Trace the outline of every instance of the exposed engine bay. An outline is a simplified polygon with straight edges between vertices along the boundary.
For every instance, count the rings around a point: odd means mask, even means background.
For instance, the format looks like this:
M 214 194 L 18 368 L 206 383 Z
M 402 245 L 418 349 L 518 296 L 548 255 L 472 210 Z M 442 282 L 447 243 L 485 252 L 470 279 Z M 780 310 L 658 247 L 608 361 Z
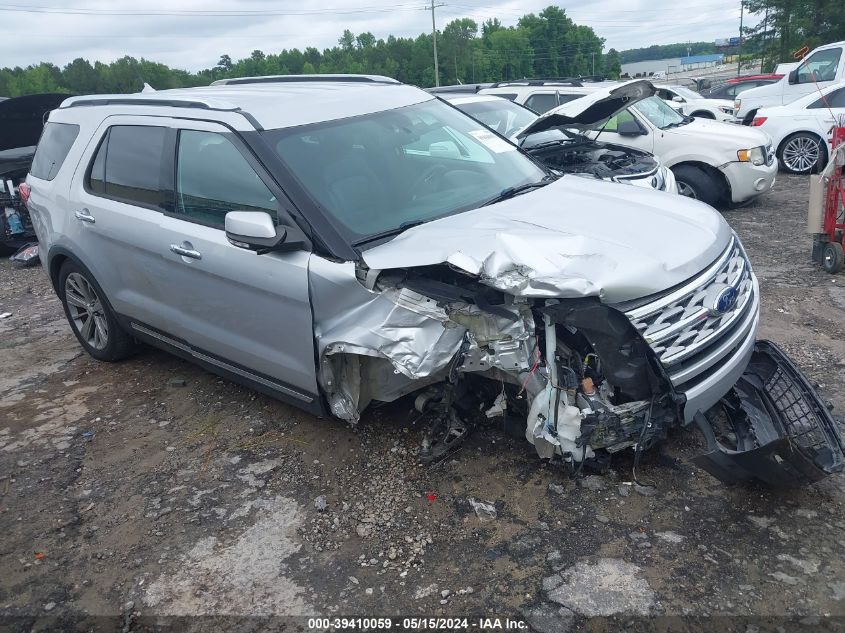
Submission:
M 570 474 L 579 474 L 586 464 L 594 471 L 607 467 L 613 454 L 630 448 L 634 453 L 634 479 L 640 454 L 665 438 L 671 428 L 682 426 L 685 396 L 676 392 L 653 351 L 624 313 L 594 297 L 555 299 L 514 296 L 482 284 L 476 278 L 447 265 L 380 271 L 357 268 L 357 281 L 373 295 L 368 311 L 379 316 L 379 323 L 361 322 L 361 314 L 351 315 L 359 340 L 327 343 L 321 356 L 320 377 L 332 414 L 355 424 L 370 401 L 390 401 L 416 391 L 415 408 L 433 421 L 422 445 L 419 458 L 427 462 L 441 461 L 461 444 L 478 416 L 507 419 L 532 444 L 540 458 L 558 463 Z M 814 446 L 803 450 L 775 406 L 758 413 L 765 389 L 758 379 L 750 378 L 750 385 L 727 394 L 734 409 L 754 408 L 753 419 L 737 423 L 743 434 L 739 445 L 725 448 L 739 431 L 713 428 L 705 434 L 709 448 L 699 465 L 727 483 L 756 478 L 777 485 L 816 480 L 843 467 L 841 440 L 832 420 L 811 389 L 800 393 L 815 413 L 798 422 L 794 428 L 815 429 Z M 796 456 L 805 477 L 768 476 L 793 461 L 789 455 Z M 754 459 L 734 468 L 735 456 L 775 441 L 779 450 L 756 451 Z M 342 319 L 331 327 L 322 328 L 321 335 L 329 338 L 349 329 Z
M 644 177 L 652 175 L 658 170 L 658 164 L 652 155 L 636 149 L 595 141 L 579 135 L 574 137 L 539 144 L 531 146 L 522 145 L 530 154 L 551 168 L 564 173 L 581 174 L 588 174 L 599 178 L 608 179 L 616 177 Z

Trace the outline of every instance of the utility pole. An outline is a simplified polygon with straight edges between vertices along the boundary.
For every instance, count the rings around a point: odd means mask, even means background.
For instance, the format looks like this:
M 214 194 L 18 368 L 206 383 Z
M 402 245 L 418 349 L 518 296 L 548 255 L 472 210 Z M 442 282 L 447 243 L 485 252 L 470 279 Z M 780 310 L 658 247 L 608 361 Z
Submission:
M 435 77 L 435 86 L 439 88 L 439 71 L 438 62 L 437 45 L 436 34 L 435 11 L 435 5 L 434 0 L 431 0 L 430 9 L 431 9 L 432 25 L 433 47 Z
M 592 57 L 592 75 L 595 75 L 595 52 L 593 52 L 591 53 Z
M 742 38 L 744 11 L 744 4 L 743 0 L 739 0 L 741 1 L 741 13 L 740 18 L 739 39 L 738 58 L 737 67 L 737 76 L 741 75 L 741 67 L 742 45 Z
M 764 64 L 766 52 L 766 45 L 768 38 L 768 17 L 769 9 L 768 2 L 766 2 L 765 9 L 764 25 L 763 34 L 763 43 L 761 51 L 760 73 L 762 74 L 764 71 Z

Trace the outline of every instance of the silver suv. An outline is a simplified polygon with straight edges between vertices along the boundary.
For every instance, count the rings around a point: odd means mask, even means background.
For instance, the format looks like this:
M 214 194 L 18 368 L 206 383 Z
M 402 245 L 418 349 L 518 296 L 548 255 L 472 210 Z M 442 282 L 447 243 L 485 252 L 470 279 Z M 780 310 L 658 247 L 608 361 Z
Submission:
M 70 98 L 50 114 L 25 191 L 47 270 L 80 344 L 97 360 L 117 361 L 144 341 L 315 413 L 355 422 L 368 404 L 416 393 L 416 406 L 432 420 L 420 453 L 424 460 L 442 459 L 465 437 L 477 417 L 505 417 L 545 457 L 573 471 L 605 465 L 613 453 L 631 448 L 637 457 L 674 427 L 696 422 L 709 441 L 700 464 L 727 482 L 753 477 L 773 481 L 772 472 L 792 468 L 786 480 L 814 480 L 842 466 L 841 445 L 826 409 L 777 348 L 755 344 L 759 307 L 758 285 L 739 240 L 719 214 L 698 202 L 619 184 L 554 175 L 502 136 L 422 90 L 378 76 L 248 78 L 205 88 Z M 755 409 L 760 397 L 772 400 L 767 381 L 796 392 L 813 413 L 795 421 L 781 405 Z M 814 432 L 794 466 L 799 425 Z

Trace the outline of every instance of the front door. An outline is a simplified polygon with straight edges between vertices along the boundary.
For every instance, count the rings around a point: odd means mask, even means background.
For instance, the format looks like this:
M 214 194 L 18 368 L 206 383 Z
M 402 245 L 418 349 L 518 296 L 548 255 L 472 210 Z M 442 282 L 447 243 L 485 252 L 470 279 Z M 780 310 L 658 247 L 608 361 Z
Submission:
M 176 141 L 175 208 L 162 218 L 162 254 L 169 264 L 170 276 L 165 290 L 169 303 L 178 309 L 172 333 L 186 342 L 201 359 L 256 381 L 310 405 L 317 394 L 313 329 L 308 284 L 308 251 L 260 254 L 231 245 L 223 230 L 227 211 L 269 212 L 276 222 L 285 211 L 272 184 L 241 140 L 226 128 L 215 123 L 193 122 L 180 124 Z

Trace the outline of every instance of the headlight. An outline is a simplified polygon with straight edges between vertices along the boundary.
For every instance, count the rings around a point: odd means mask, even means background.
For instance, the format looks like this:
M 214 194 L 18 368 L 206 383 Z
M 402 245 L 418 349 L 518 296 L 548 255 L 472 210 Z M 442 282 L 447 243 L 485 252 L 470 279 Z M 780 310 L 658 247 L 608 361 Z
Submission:
M 765 164 L 765 149 L 762 145 L 748 150 L 739 150 L 737 153 L 737 157 L 740 162 L 751 162 L 753 165 L 758 166 Z
M 661 191 L 665 190 L 665 178 L 664 167 L 661 166 L 651 180 L 651 184 L 652 188 Z
M 731 106 L 718 106 L 718 110 L 726 114 L 733 114 L 734 110 Z
M 741 99 L 735 99 L 734 103 L 734 107 L 735 111 L 739 111 L 741 107 Z

